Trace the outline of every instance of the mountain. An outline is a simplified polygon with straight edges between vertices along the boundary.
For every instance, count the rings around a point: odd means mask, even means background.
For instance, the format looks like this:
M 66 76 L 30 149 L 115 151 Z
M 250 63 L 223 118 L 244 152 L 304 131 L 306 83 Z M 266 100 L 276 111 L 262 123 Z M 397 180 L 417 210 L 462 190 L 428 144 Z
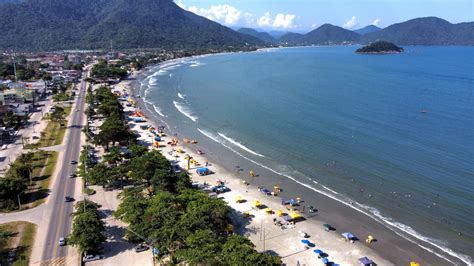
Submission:
M 84 49 L 96 49 L 109 47 L 112 40 L 114 48 L 171 48 L 175 49 L 188 48 L 238 48 L 264 43 L 254 37 L 240 34 L 217 23 L 184 10 L 179 7 L 171 0 L 51 0 L 25 0 L 20 3 L 10 4 L 0 4 L 0 49 L 33 50 L 53 50 L 79 48 Z
M 268 32 L 272 37 L 276 39 L 280 39 L 283 36 L 287 34 L 291 33 L 293 32 L 283 31 L 273 30 Z
M 290 32 L 285 34 L 278 39 L 278 43 L 286 45 L 298 45 L 300 44 L 300 40 L 303 36 L 303 34 Z
M 354 32 L 359 33 L 357 34 L 363 35 L 381 30 L 382 29 L 374 25 L 369 25 L 360 29 L 354 30 Z
M 435 17 L 426 17 L 424 18 L 418 18 L 395 24 L 376 32 L 366 34 L 362 38 L 362 42 L 367 43 L 379 40 L 383 40 L 395 43 L 401 45 L 474 45 L 474 22 L 470 22 L 455 24 L 453 24 L 445 20 Z
M 304 45 L 315 45 L 336 44 L 355 43 L 360 39 L 360 35 L 352 31 L 344 29 L 340 27 L 329 24 L 324 24 L 316 29 L 302 36 L 298 41 L 299 44 Z
M 266 43 L 270 44 L 275 42 L 276 41 L 269 33 L 265 32 L 260 32 L 254 29 L 248 28 L 241 28 L 236 31 L 242 34 L 246 34 L 254 37 Z

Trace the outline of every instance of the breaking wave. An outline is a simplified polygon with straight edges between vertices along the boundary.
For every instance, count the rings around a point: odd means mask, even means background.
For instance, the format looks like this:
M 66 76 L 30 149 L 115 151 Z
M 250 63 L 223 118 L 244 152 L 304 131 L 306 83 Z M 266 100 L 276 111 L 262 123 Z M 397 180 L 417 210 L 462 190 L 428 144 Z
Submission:
M 189 109 L 189 108 L 183 105 L 183 104 L 176 101 L 173 101 L 173 103 L 177 110 L 184 115 L 190 119 L 195 122 L 197 121 L 198 117 L 193 114 Z
M 265 157 L 265 156 L 256 152 L 252 150 L 235 140 L 223 134 L 218 132 L 219 137 L 220 136 L 227 141 L 250 153 L 257 156 L 261 157 Z

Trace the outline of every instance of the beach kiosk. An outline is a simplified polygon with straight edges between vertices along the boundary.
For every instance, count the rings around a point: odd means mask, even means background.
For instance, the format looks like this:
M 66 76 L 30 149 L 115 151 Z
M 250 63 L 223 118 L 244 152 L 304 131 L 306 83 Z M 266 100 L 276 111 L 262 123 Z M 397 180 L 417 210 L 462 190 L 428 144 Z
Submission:
M 201 176 L 209 175 L 210 174 L 210 170 L 207 168 L 203 168 L 205 167 L 196 169 L 196 173 Z
M 360 261 L 361 265 L 366 266 L 374 266 L 376 265 L 373 261 L 366 257 L 361 257 L 363 258 L 359 258 L 359 263 Z

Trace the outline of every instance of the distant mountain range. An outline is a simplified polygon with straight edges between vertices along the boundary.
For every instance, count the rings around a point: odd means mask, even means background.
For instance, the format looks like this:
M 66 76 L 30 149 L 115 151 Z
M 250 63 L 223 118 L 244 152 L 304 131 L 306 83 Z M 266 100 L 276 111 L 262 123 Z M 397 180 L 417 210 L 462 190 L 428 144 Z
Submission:
M 261 40 L 264 42 L 269 44 L 277 42 L 276 41 L 276 39 L 268 33 L 266 32 L 261 32 L 254 29 L 248 28 L 241 28 L 236 31 L 242 34 L 246 34 L 252 36 Z
M 314 45 L 368 43 L 378 40 L 385 40 L 401 45 L 474 45 L 474 22 L 454 24 L 436 17 L 419 18 L 392 25 L 383 29 L 372 26 L 353 31 L 329 24 L 325 24 L 314 30 L 305 34 L 286 32 L 273 32 L 269 33 L 246 28 L 236 31 L 180 8 L 171 0 L 0 0 L 0 49 L 31 50 L 90 49 L 106 49 L 112 43 L 115 49 L 138 48 L 198 49 L 239 49 L 267 45 Z
M 291 33 L 287 33 L 276 40 L 276 43 L 286 45 L 316 45 L 339 44 L 367 44 L 379 40 L 383 40 L 395 43 L 401 45 L 474 45 L 474 22 L 470 22 L 454 24 L 442 19 L 435 17 L 427 17 L 413 19 L 405 22 L 394 24 L 388 27 L 382 29 L 372 25 L 353 31 L 329 24 L 325 24 L 305 34 Z M 259 35 L 252 36 L 259 38 Z M 260 38 L 264 42 L 268 42 Z
M 374 25 L 369 25 L 360 29 L 354 30 L 354 32 L 359 33 L 357 34 L 363 35 L 374 32 L 380 31 L 382 29 Z
M 175 49 L 188 48 L 196 49 L 205 48 L 241 48 L 250 45 L 263 45 L 262 41 L 252 36 L 240 34 L 217 23 L 180 8 L 171 0 L 50 0 L 25 0 L 20 3 L 6 3 L 0 4 L 0 49 L 34 50 L 85 49 L 109 48 L 111 41 L 116 49 L 131 48 L 171 48 Z

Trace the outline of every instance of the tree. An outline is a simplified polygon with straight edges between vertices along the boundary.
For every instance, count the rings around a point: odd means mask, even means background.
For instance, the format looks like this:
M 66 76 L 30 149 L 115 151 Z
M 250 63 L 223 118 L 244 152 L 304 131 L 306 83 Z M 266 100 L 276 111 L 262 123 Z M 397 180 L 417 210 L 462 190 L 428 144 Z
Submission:
M 58 123 L 62 126 L 65 120 L 65 116 L 66 114 L 64 108 L 60 106 L 56 106 L 54 111 L 51 115 L 51 120 L 57 123 Z
M 124 141 L 125 142 L 130 140 L 132 136 L 127 127 L 124 123 L 118 116 L 114 115 L 115 116 L 108 117 L 100 127 L 100 132 L 96 135 L 94 139 L 96 143 L 105 147 L 108 151 L 109 147 L 111 141 L 113 146 L 114 146 L 116 142 L 120 142 Z
M 3 118 L 3 123 L 6 128 L 18 128 L 21 123 L 21 117 L 17 115 L 11 111 L 8 111 L 4 113 Z
M 103 156 L 104 161 L 111 165 L 115 165 L 123 159 L 122 152 L 120 148 L 116 146 L 115 146 L 111 148 L 110 148 L 107 153 Z
M 76 211 L 74 214 L 74 220 L 73 224 L 72 231 L 68 238 L 68 242 L 72 245 L 77 247 L 82 252 L 90 252 L 99 251 L 102 244 L 106 239 L 102 233 L 104 230 L 104 223 L 100 218 L 97 209 L 98 209 L 98 205 L 87 202 L 85 203 L 81 201 L 77 203 L 75 207 Z M 84 203 L 86 207 L 84 212 Z
M 259 253 L 254 249 L 255 247 L 252 242 L 248 239 L 240 235 L 235 234 L 230 236 L 223 246 L 222 249 L 222 255 L 225 262 L 230 265 L 281 265 L 282 263 L 280 258 L 272 255 Z

